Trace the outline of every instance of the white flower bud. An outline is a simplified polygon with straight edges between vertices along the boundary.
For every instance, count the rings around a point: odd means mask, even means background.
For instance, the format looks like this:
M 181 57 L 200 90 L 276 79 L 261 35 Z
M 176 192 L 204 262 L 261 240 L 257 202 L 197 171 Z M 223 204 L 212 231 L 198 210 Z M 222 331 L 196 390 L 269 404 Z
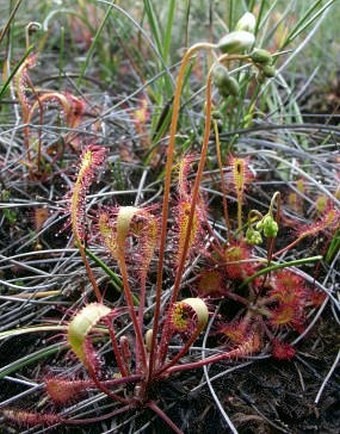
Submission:
M 253 34 L 247 31 L 235 31 L 224 36 L 218 43 L 218 47 L 222 53 L 230 53 L 228 54 L 237 53 L 241 53 L 251 48 L 255 42 L 255 38 Z
M 254 33 L 256 25 L 256 20 L 255 16 L 251 13 L 250 12 L 246 12 L 239 20 L 236 25 L 235 30 L 240 31 L 246 31 L 252 33 Z

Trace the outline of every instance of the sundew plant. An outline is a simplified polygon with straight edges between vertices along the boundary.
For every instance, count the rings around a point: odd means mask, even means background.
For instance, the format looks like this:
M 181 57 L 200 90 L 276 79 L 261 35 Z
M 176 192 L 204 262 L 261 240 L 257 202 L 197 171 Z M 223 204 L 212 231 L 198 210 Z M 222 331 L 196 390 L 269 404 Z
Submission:
M 74 2 L 70 5 L 39 5 L 39 13 L 45 16 L 43 23 L 29 22 L 25 31 L 26 50 L 16 64 L 4 63 L 1 97 L 5 105 L 12 98 L 17 124 L 3 133 L 1 160 L 2 235 L 8 240 L 1 247 L 1 341 L 10 358 L 0 368 L 0 378 L 15 391 L 5 389 L 1 404 L 1 424 L 9 432 L 153 432 L 200 433 L 204 429 L 193 422 L 195 409 L 185 411 L 183 391 L 190 396 L 206 386 L 213 404 L 218 411 L 218 425 L 226 432 L 244 432 L 245 419 L 251 421 L 251 433 L 261 428 L 290 432 L 279 410 L 273 422 L 248 398 L 246 410 L 227 412 L 233 404 L 232 392 L 216 392 L 211 379 L 238 376 L 237 368 L 268 365 L 272 376 L 281 366 L 310 366 L 307 353 L 329 343 L 317 333 L 337 318 L 339 304 L 335 294 L 336 265 L 339 253 L 339 177 L 334 160 L 337 127 L 305 124 L 296 100 L 284 100 L 292 93 L 281 69 L 288 56 L 304 47 L 294 45 L 311 25 L 319 25 L 334 2 L 316 2 L 293 18 L 288 34 L 282 27 L 287 10 L 281 15 L 263 1 L 247 1 L 243 11 L 231 0 L 226 14 L 210 2 L 207 41 L 189 43 L 190 16 L 196 20 L 200 10 L 190 0 L 180 9 L 186 28 L 180 61 L 170 67 L 172 45 L 178 1 L 169 1 L 166 22 L 154 1 L 142 1 L 137 21 L 119 2 Z M 40 64 L 46 64 L 43 50 L 60 16 L 66 18 L 54 43 L 60 47 L 55 78 L 38 79 Z M 317 407 L 340 356 L 327 349 L 328 371 L 319 381 L 314 403 Z M 81 69 L 76 75 L 65 66 L 68 48 L 81 51 Z M 0 37 L 2 41 L 8 31 L 7 61 L 14 34 L 13 21 L 21 2 L 16 3 Z M 105 31 L 116 16 L 115 40 L 124 54 L 120 59 Z M 120 94 L 113 92 L 109 71 L 121 77 Z M 98 76 L 93 76 L 91 62 L 100 61 Z M 297 368 L 304 393 L 306 388 L 301 368 Z M 161 68 L 161 73 L 150 79 L 153 68 Z M 132 78 L 141 86 L 131 93 Z M 156 62 L 143 62 L 151 52 Z M 13 113 L 2 108 L 4 119 Z M 131 50 L 126 37 L 134 38 Z M 23 350 L 13 348 L 23 341 Z

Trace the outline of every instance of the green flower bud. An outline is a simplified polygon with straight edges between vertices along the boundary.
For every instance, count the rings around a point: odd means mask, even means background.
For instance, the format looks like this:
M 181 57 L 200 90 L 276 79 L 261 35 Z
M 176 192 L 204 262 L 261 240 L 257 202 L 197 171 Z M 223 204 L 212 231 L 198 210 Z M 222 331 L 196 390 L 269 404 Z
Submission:
M 255 38 L 253 34 L 247 31 L 234 31 L 224 36 L 218 43 L 218 47 L 222 53 L 230 53 L 228 54 L 237 53 L 242 53 L 247 50 L 251 48 L 255 42 Z
M 229 78 L 229 74 L 228 69 L 221 64 L 218 64 L 214 67 L 213 72 L 213 81 L 216 87 L 220 88 L 221 86 L 222 88 L 227 77 L 228 78 Z
M 272 66 L 268 64 L 266 65 L 264 65 L 263 69 L 262 67 L 262 72 L 264 76 L 268 78 L 272 78 L 275 77 L 276 73 L 276 69 Z
M 212 119 L 217 120 L 223 119 L 222 118 L 222 113 L 218 110 L 213 110 L 211 114 L 212 118 Z
M 253 228 L 249 227 L 246 232 L 246 242 L 249 244 L 254 245 L 258 245 L 262 244 L 263 240 L 261 235 L 259 231 L 254 230 Z
M 255 33 L 254 32 L 256 25 L 256 20 L 255 16 L 251 13 L 250 12 L 246 12 L 239 20 L 236 25 L 235 30 L 240 31 L 246 31 L 251 33 Z
M 264 235 L 267 237 L 273 237 L 273 238 L 277 237 L 278 232 L 279 228 L 277 223 L 274 221 L 272 221 L 270 225 L 269 223 L 264 229 Z
M 230 95 L 236 97 L 239 95 L 239 91 L 240 91 L 239 85 L 236 79 L 232 77 L 229 77 L 228 80 L 226 80 L 223 88 L 219 88 L 219 91 L 222 97 L 227 97 Z
M 250 56 L 253 62 L 256 63 L 261 64 L 265 64 L 263 65 L 269 64 L 272 62 L 272 58 L 271 53 L 266 50 L 262 49 L 255 49 L 251 54 Z
M 262 223 L 263 232 L 266 237 L 277 237 L 278 232 L 279 228 L 277 223 L 271 215 L 268 214 L 263 218 Z
M 213 73 L 213 79 L 214 83 L 218 89 L 220 94 L 224 97 L 228 97 L 230 95 L 234 96 L 238 96 L 239 92 L 239 85 L 236 79 L 230 76 L 227 68 L 220 64 L 215 66 Z

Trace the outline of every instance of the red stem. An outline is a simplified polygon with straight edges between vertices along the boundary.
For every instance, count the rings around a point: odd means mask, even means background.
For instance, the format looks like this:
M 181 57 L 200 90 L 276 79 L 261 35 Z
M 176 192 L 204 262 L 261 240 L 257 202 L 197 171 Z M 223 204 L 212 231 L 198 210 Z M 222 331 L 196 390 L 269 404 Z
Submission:
M 98 302 L 101 303 L 103 298 L 101 294 L 95 278 L 87 258 L 84 247 L 80 239 L 75 235 L 75 238 L 77 242 L 77 246 L 86 269 L 89 279 L 91 283 Z
M 155 375 L 157 376 L 166 371 L 172 366 L 173 366 L 187 353 L 191 346 L 195 341 L 200 333 L 202 329 L 198 328 L 193 334 L 190 338 L 172 360 L 166 365 L 161 368 Z M 168 343 L 168 338 L 167 341 Z
M 178 372 L 184 370 L 188 370 L 200 368 L 204 366 L 224 360 L 231 359 L 244 356 L 244 350 L 240 349 L 241 348 L 237 348 L 231 351 L 214 356 L 209 357 L 205 359 L 195 362 L 188 363 L 171 367 L 165 372 L 169 375 L 173 374 L 174 372 Z
M 299 243 L 304 237 L 300 237 L 302 236 L 299 237 L 291 243 L 285 247 L 278 251 L 273 254 L 273 257 L 276 257 L 280 255 L 286 251 L 290 249 Z
M 224 178 L 223 167 L 221 152 L 221 146 L 219 136 L 218 126 L 216 120 L 213 121 L 213 122 L 216 141 L 216 151 L 217 159 L 220 175 L 221 180 L 222 200 L 225 220 L 228 231 L 228 236 L 231 232 L 231 225 L 229 217 L 227 198 L 227 191 Z
M 146 291 L 146 276 L 144 277 L 143 275 L 143 277 L 141 280 L 141 285 L 139 301 L 138 318 L 139 322 L 139 326 L 140 330 L 143 330 L 144 322 L 144 311 L 145 307 Z
M 106 386 L 116 386 L 127 383 L 133 383 L 141 380 L 142 376 L 140 375 L 132 375 L 128 376 L 111 380 L 104 380 L 100 383 Z M 70 383 L 75 385 L 79 384 L 84 386 L 84 388 L 90 388 L 96 386 L 96 383 L 92 380 L 69 380 Z
M 196 206 L 199 194 L 199 190 L 205 164 L 209 141 L 211 122 L 211 97 L 212 67 L 209 71 L 207 78 L 206 93 L 206 103 L 205 126 L 203 142 L 200 159 L 194 184 L 191 201 L 192 201 L 189 218 L 188 219 L 188 227 L 181 256 L 179 262 L 171 298 L 168 310 L 169 311 L 177 299 L 180 288 L 180 285 L 184 269 L 191 235 L 190 229 L 191 229 L 196 209 Z M 165 331 L 162 335 L 159 354 L 163 362 L 167 351 L 169 342 L 164 338 L 168 335 Z M 166 322 L 165 329 L 170 325 Z
M 173 431 L 177 434 L 184 434 L 182 430 L 180 430 L 168 416 L 158 407 L 156 403 L 152 402 L 150 402 L 146 405 L 155 412 L 168 426 L 170 426 Z
M 195 45 L 188 49 L 183 58 L 178 74 L 175 93 L 174 97 L 172 117 L 169 135 L 169 143 L 167 151 L 167 158 L 165 171 L 164 192 L 162 210 L 162 216 L 158 265 L 157 275 L 155 308 L 153 326 L 153 332 L 151 345 L 149 369 L 149 380 L 152 376 L 152 372 L 154 368 L 156 356 L 155 352 L 159 323 L 161 303 L 162 288 L 165 251 L 167 234 L 167 226 L 169 209 L 169 205 L 171 182 L 171 176 L 173 165 L 176 135 L 180 106 L 181 93 L 184 82 L 186 67 L 190 59 L 195 52 L 202 48 L 209 49 L 214 48 L 213 44 L 201 43 Z
M 86 366 L 87 370 L 93 381 L 99 390 L 100 390 L 110 398 L 115 401 L 117 401 L 125 404 L 129 402 L 129 400 L 111 392 L 104 384 L 104 383 L 100 381 L 97 375 L 93 366 L 89 360 L 87 360 Z
M 38 136 L 39 134 L 38 142 L 37 163 L 37 172 L 40 176 L 41 156 L 41 150 L 42 144 L 41 146 L 42 137 L 41 139 L 42 130 L 41 130 L 43 123 L 43 106 L 38 94 L 35 90 L 34 86 L 30 78 L 28 77 L 27 76 L 27 81 L 32 90 L 32 92 L 36 98 L 37 102 L 39 106 L 39 118 L 40 126 Z M 27 118 L 27 122 L 31 123 L 31 116 L 29 111 Z M 28 136 L 27 139 L 29 145 L 29 128 L 27 132 Z
M 124 365 L 123 360 L 120 353 L 120 349 L 117 340 L 113 325 L 111 319 L 106 319 L 105 321 L 107 325 L 109 332 L 111 340 L 112 346 L 115 356 L 117 364 L 121 374 L 123 377 L 127 377 L 129 375 Z
M 214 243 L 211 243 L 211 246 L 213 250 L 217 253 L 220 258 L 223 258 L 224 254 L 223 248 L 220 242 L 220 241 L 215 234 L 207 218 L 205 218 L 205 224 L 210 236 L 214 239 Z
M 146 372 L 147 364 L 146 350 L 145 348 L 141 329 L 137 317 L 135 310 L 132 294 L 128 278 L 128 274 L 126 265 L 125 260 L 125 249 L 123 249 L 119 254 L 118 262 L 122 277 L 125 297 L 127 302 L 130 317 L 132 321 L 136 337 L 136 372 L 139 373 L 140 372 L 139 361 L 139 357 L 141 357 L 142 362 L 144 370 Z

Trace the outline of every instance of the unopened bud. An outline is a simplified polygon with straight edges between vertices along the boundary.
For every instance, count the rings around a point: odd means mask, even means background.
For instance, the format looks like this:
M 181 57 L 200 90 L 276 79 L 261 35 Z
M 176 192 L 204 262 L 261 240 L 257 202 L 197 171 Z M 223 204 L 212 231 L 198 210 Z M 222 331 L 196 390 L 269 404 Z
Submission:
M 219 110 L 215 109 L 216 110 L 213 110 L 211 114 L 212 118 L 212 119 L 217 120 L 223 119 L 222 118 L 222 114 Z
M 222 53 L 230 53 L 228 54 L 237 53 L 242 53 L 247 50 L 251 48 L 255 42 L 255 38 L 253 34 L 247 31 L 243 31 L 235 31 L 228 34 L 223 37 L 218 43 L 218 47 Z
M 222 64 L 217 64 L 213 71 L 213 77 L 214 83 L 218 89 L 220 94 L 224 97 L 228 97 L 230 95 L 234 96 L 238 96 L 239 92 L 239 85 L 236 79 L 230 76 L 228 70 Z
M 272 66 L 270 65 L 266 65 L 262 68 L 262 72 L 264 76 L 268 78 L 272 78 L 275 77 L 276 73 L 276 69 Z
M 152 344 L 153 335 L 153 331 L 154 330 L 150 329 L 146 331 L 145 336 L 145 342 L 146 348 L 149 353 L 151 352 Z
M 246 240 L 248 244 L 254 245 L 258 245 L 262 244 L 263 240 L 261 235 L 259 231 L 254 230 L 253 228 L 249 227 L 246 232 Z
M 239 20 L 236 25 L 235 30 L 240 31 L 246 31 L 252 33 L 254 32 L 256 25 L 256 20 L 255 16 L 251 13 L 250 12 L 246 12 Z
M 251 54 L 250 56 L 253 62 L 255 63 L 262 64 L 266 65 L 271 63 L 272 59 L 271 53 L 266 50 L 262 49 L 255 49 Z
M 265 216 L 262 221 L 262 226 L 263 232 L 266 237 L 270 237 L 274 238 L 277 236 L 279 228 L 277 223 L 272 216 L 268 214 L 268 215 Z

